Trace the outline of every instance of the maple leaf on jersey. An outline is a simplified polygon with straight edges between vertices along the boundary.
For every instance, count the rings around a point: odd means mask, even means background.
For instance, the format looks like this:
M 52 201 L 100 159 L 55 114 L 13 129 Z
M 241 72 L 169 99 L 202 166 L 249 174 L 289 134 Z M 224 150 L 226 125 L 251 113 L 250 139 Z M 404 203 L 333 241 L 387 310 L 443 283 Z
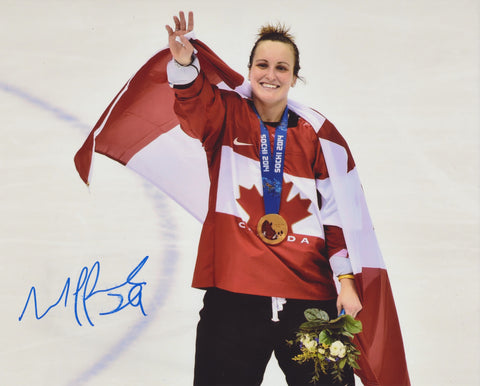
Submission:
M 299 194 L 295 195 L 291 200 L 287 201 L 286 200 L 293 186 L 293 182 L 283 183 L 282 193 L 279 214 L 287 221 L 288 227 L 288 233 L 292 233 L 292 225 L 297 222 L 306 218 L 311 215 L 308 209 L 311 204 L 311 200 L 307 199 L 302 199 Z M 240 197 L 236 200 L 249 215 L 248 226 L 252 229 L 256 229 L 259 220 L 265 213 L 263 197 L 254 185 L 249 189 L 239 185 L 240 193 Z

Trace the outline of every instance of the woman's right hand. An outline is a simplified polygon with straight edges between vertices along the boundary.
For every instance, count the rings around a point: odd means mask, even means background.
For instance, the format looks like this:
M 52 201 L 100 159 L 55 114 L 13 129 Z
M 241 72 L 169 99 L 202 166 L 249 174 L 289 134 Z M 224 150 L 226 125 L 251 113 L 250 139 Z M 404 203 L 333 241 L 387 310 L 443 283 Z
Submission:
M 188 17 L 188 26 L 186 21 L 184 11 L 179 12 L 179 17 L 175 16 L 173 17 L 175 25 L 175 31 L 168 25 L 165 26 L 168 33 L 169 45 L 170 50 L 173 57 L 179 64 L 186 66 L 191 63 L 194 49 L 192 45 L 184 35 L 193 30 L 194 21 L 193 16 L 193 12 L 189 12 Z M 180 41 L 176 38 L 178 37 Z

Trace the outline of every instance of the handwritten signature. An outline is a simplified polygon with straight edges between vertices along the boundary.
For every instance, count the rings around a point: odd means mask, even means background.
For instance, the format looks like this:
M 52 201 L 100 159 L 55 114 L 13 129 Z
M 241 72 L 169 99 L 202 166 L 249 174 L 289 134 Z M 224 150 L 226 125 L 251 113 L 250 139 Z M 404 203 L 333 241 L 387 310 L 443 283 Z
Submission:
M 73 307 L 76 321 L 82 327 L 81 317 L 82 311 L 84 317 L 91 326 L 95 326 L 93 322 L 87 307 L 87 303 L 93 300 L 94 295 L 103 294 L 117 298 L 119 304 L 114 308 L 104 312 L 99 312 L 99 315 L 107 315 L 116 313 L 130 306 L 139 308 L 144 316 L 146 315 L 142 302 L 142 294 L 143 286 L 147 284 L 146 282 L 134 282 L 135 277 L 143 267 L 148 259 L 147 255 L 128 275 L 125 282 L 119 285 L 105 289 L 98 289 L 96 288 L 100 274 L 100 262 L 96 261 L 90 269 L 83 267 L 77 281 L 72 295 L 74 299 L 74 303 Z M 46 309 L 43 313 L 39 314 L 37 299 L 37 290 L 33 285 L 30 290 L 24 307 L 18 321 L 22 321 L 28 306 L 32 299 L 36 319 L 39 320 L 43 318 L 53 309 L 58 306 L 63 302 L 65 308 L 67 308 L 71 284 L 71 280 L 69 276 L 57 301 Z M 126 290 L 129 293 L 125 294 Z

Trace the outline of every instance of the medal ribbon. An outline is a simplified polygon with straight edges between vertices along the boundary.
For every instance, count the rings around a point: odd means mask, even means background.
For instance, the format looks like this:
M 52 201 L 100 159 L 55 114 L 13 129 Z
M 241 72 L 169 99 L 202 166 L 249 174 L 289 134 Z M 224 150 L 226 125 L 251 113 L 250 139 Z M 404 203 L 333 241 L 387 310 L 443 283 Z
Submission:
M 288 124 L 288 108 L 285 108 L 280 122 L 275 131 L 273 155 L 271 152 L 270 137 L 269 132 L 256 110 L 255 111 L 260 121 L 261 130 L 260 137 L 260 158 L 265 214 L 273 213 L 278 214 L 280 207 L 281 195 L 283 179 L 283 173 Z

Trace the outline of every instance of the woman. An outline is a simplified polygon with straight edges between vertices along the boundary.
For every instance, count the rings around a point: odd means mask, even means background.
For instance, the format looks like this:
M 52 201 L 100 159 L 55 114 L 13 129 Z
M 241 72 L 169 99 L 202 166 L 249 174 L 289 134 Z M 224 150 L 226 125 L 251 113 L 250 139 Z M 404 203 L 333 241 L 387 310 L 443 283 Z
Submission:
M 209 83 L 200 66 L 192 45 L 184 35 L 193 30 L 193 13 L 189 14 L 188 23 L 183 12 L 174 18 L 175 29 L 167 26 L 169 45 L 173 58 L 167 68 L 169 81 L 176 91 L 175 111 L 185 133 L 201 140 L 206 152 L 211 183 L 208 213 L 203 227 L 193 282 L 194 287 L 207 289 L 197 331 L 194 384 L 199 385 L 260 385 L 269 357 L 274 353 L 289 385 L 308 385 L 314 368 L 292 361 L 299 349 L 286 346 L 285 341 L 294 338 L 295 331 L 304 320 L 304 310 L 308 308 L 323 308 L 333 319 L 343 310 L 354 318 L 361 309 L 326 167 L 318 138 L 311 125 L 287 107 L 288 93 L 299 77 L 299 53 L 292 37 L 285 28 L 268 26 L 262 29 L 250 55 L 249 68 L 251 98 L 244 98 L 232 91 L 221 90 Z M 338 296 L 331 274 L 338 276 L 340 284 Z M 318 383 L 328 385 L 335 384 L 328 375 Z M 351 371 L 345 384 L 354 385 L 353 375 Z

